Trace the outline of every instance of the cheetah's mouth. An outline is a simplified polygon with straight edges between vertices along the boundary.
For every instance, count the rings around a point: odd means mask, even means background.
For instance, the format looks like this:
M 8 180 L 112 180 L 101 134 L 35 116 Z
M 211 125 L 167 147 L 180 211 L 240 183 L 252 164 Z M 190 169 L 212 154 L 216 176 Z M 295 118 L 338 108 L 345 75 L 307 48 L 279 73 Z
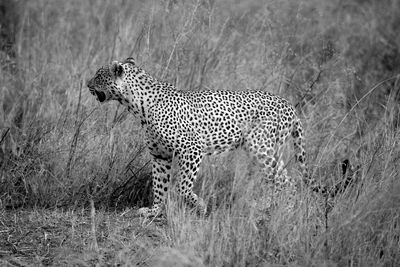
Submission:
M 106 99 L 106 97 L 105 93 L 96 91 L 95 89 L 94 91 L 95 93 L 99 102 L 104 102 Z

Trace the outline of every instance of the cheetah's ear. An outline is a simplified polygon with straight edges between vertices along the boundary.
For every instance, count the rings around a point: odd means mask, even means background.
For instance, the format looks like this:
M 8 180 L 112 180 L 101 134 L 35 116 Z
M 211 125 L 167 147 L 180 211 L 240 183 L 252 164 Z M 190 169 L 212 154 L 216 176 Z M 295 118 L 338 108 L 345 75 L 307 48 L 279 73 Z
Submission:
M 113 61 L 110 67 L 110 71 L 112 75 L 116 78 L 121 77 L 124 71 L 122 64 L 121 64 L 117 61 Z
M 135 61 L 134 58 L 130 57 L 129 57 L 123 62 L 125 63 L 129 63 L 133 65 L 135 65 Z

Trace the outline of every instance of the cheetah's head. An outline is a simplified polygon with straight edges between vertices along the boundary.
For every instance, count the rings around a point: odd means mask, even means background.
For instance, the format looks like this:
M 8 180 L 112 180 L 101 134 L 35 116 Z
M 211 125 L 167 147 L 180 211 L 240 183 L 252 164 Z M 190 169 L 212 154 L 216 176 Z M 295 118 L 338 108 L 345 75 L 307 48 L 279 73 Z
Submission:
M 95 96 L 99 102 L 103 102 L 111 100 L 120 100 L 123 98 L 124 86 L 125 82 L 124 81 L 127 71 L 131 70 L 135 63 L 132 58 L 128 58 L 123 62 L 113 61 L 110 65 L 104 66 L 98 69 L 95 75 L 87 82 L 87 86 L 91 94 Z

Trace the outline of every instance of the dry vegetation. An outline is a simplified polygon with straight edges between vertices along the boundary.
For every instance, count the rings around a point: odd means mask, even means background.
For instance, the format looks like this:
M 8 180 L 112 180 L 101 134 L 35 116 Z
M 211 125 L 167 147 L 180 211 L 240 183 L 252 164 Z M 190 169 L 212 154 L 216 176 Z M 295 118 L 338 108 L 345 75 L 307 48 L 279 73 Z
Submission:
M 176 0 L 154 1 L 56 1 L 34 0 L 30 1 L 0 1 L 0 266 L 61 265 L 222 266 L 400 266 L 400 134 L 399 127 L 400 75 L 400 5 L 398 0 L 293 0 L 243 1 L 224 0 L 184 1 Z M 183 90 L 224 89 L 236 90 L 248 88 L 272 91 L 289 99 L 296 107 L 306 127 L 308 157 L 312 174 L 325 183 L 331 183 L 341 178 L 340 162 L 345 158 L 360 167 L 352 187 L 334 201 L 335 206 L 325 218 L 323 206 L 306 190 L 299 190 L 296 209 L 291 213 L 279 208 L 285 201 L 278 201 L 278 208 L 271 211 L 269 221 L 262 210 L 263 186 L 261 175 L 247 173 L 246 159 L 239 153 L 209 158 L 203 163 L 197 188 L 213 209 L 210 217 L 200 218 L 179 205 L 172 193 L 166 216 L 151 222 L 143 222 L 133 210 L 150 202 L 149 156 L 143 145 L 143 134 L 136 120 L 116 103 L 99 105 L 85 87 L 85 81 L 100 66 L 114 59 L 123 59 L 131 55 L 149 72 Z M 299 176 L 297 167 L 289 155 L 289 175 Z

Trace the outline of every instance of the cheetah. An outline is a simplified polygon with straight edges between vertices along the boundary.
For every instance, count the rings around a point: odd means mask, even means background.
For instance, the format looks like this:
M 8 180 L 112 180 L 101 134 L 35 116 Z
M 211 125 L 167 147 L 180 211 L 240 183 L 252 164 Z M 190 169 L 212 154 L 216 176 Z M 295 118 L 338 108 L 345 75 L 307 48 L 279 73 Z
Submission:
M 152 158 L 152 185 L 154 198 L 152 206 L 140 208 L 138 213 L 146 217 L 156 216 L 163 208 L 171 179 L 172 159 L 176 159 L 179 169 L 178 173 L 177 192 L 182 196 L 186 203 L 197 210 L 202 214 L 206 214 L 206 206 L 203 200 L 193 192 L 193 186 L 202 158 L 206 155 L 216 154 L 241 147 L 254 157 L 266 179 L 278 191 L 294 181 L 277 178 L 282 170 L 278 165 L 280 148 L 291 135 L 293 142 L 296 161 L 299 163 L 304 183 L 313 191 L 334 196 L 342 188 L 339 184 L 329 189 L 320 185 L 308 175 L 303 137 L 303 128 L 293 106 L 284 98 L 265 91 L 181 91 L 170 83 L 159 81 L 136 64 L 133 58 L 128 58 L 122 62 L 114 61 L 109 65 L 99 68 L 94 76 L 87 83 L 90 92 L 101 102 L 115 100 L 127 107 L 128 111 L 138 117 L 145 131 L 146 143 Z

